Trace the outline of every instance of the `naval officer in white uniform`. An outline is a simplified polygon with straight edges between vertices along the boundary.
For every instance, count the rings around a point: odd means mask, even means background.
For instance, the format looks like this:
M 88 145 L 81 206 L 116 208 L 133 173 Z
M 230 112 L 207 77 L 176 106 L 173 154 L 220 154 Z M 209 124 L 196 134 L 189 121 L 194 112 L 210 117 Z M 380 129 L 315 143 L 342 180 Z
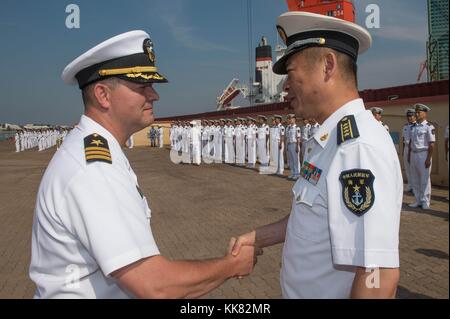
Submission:
M 130 135 L 154 123 L 153 106 L 159 97 L 152 85 L 159 82 L 168 82 L 155 65 L 155 55 L 149 35 L 143 31 L 132 31 L 107 40 L 82 55 L 67 66 L 62 75 L 63 80 L 69 84 L 78 84 L 82 91 L 85 104 L 85 112 L 78 125 L 68 136 L 47 167 L 38 192 L 32 234 L 32 251 L 30 275 L 37 287 L 35 298 L 124 298 L 131 297 L 154 298 L 167 298 L 198 297 L 215 288 L 228 278 L 248 274 L 253 267 L 253 249 L 247 251 L 240 257 L 227 256 L 203 261 L 171 261 L 160 255 L 150 227 L 151 210 L 131 166 L 122 149 Z
M 278 29 L 287 46 L 286 54 L 274 64 L 274 73 L 288 75 L 285 83 L 286 97 L 297 116 L 317 119 L 321 126 L 317 132 L 306 144 L 306 152 L 300 178 L 293 188 L 292 209 L 290 215 L 273 224 L 261 227 L 236 239 L 232 239 L 233 254 L 238 254 L 240 248 L 249 245 L 264 247 L 284 242 L 281 276 L 281 287 L 284 298 L 395 298 L 399 275 L 399 229 L 403 190 L 401 170 L 395 147 L 388 133 L 373 117 L 370 111 L 366 111 L 363 100 L 359 98 L 356 76 L 356 63 L 358 54 L 367 51 L 371 44 L 371 35 L 360 26 L 336 18 L 303 12 L 290 12 L 279 16 Z
M 431 193 L 431 179 L 430 179 L 432 164 L 432 156 L 436 140 L 434 125 L 427 121 L 427 114 L 431 109 L 426 105 L 419 103 L 415 105 L 416 117 L 416 122 L 412 127 L 410 133 L 410 142 L 409 155 L 411 183 L 416 201 L 408 206 L 415 208 L 421 207 L 422 209 L 426 210 L 430 209 Z
M 375 119 L 380 122 L 383 126 L 388 132 L 390 131 L 389 126 L 382 121 L 382 115 L 384 112 L 385 111 L 381 108 L 377 107 L 373 107 L 372 106 L 371 111 Z
M 412 191 L 411 183 L 410 164 L 408 158 L 410 141 L 411 129 L 415 123 L 416 122 L 415 109 L 409 108 L 411 109 L 406 110 L 407 123 L 404 125 L 402 134 L 403 136 L 403 161 L 405 169 L 405 174 L 407 178 L 408 183 L 407 186 L 406 191 Z

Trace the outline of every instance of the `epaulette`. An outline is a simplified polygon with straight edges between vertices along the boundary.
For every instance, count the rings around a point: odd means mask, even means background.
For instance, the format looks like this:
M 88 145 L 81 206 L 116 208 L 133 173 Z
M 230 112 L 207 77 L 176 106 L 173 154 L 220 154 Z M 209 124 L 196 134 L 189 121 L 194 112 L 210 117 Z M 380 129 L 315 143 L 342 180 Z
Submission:
M 98 134 L 95 133 L 84 138 L 84 142 L 85 150 L 85 155 L 87 163 L 98 162 L 96 161 L 112 164 L 112 160 L 107 140 Z
M 337 144 L 339 145 L 348 140 L 355 139 L 359 137 L 360 136 L 358 128 L 355 119 L 354 115 L 348 115 L 343 118 L 339 123 L 337 129 Z

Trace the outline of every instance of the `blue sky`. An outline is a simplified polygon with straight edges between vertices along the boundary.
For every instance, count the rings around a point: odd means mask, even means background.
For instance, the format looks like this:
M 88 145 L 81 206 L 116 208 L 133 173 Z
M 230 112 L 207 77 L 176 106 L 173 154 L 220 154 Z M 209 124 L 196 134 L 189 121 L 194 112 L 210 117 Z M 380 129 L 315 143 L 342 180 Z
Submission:
M 247 17 L 247 0 L 75 0 L 71 1 L 59 0 L 34 1 L 30 0 L 1 0 L 0 23 L 0 123 L 26 123 L 75 124 L 83 111 L 80 93 L 77 87 L 65 86 L 60 79 L 60 75 L 65 66 L 83 52 L 110 37 L 130 30 L 141 29 L 147 31 L 155 44 L 158 67 L 171 83 L 156 85 L 160 98 L 155 107 L 155 114 L 159 117 L 211 111 L 215 109 L 216 98 L 234 77 L 247 84 L 249 75 Z M 370 29 L 374 42 L 372 49 L 360 57 L 359 64 L 360 89 L 377 88 L 415 83 L 420 62 L 426 58 L 427 20 L 425 0 L 355 0 L 358 24 L 364 24 L 367 14 L 365 10 L 367 5 L 374 3 L 380 6 L 381 24 L 380 29 Z M 262 36 L 266 36 L 274 47 L 277 40 L 275 25 L 277 16 L 286 11 L 287 7 L 284 0 L 252 0 L 253 14 L 252 52 Z M 65 22 L 67 15 L 65 9 L 71 3 L 78 4 L 81 12 L 81 29 L 66 29 Z

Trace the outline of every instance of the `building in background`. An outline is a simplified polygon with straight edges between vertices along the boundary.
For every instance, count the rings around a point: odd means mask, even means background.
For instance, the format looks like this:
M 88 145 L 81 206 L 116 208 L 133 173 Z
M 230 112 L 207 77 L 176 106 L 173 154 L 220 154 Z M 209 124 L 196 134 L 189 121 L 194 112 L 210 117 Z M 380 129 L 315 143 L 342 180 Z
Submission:
M 429 81 L 434 81 L 448 79 L 449 71 L 449 54 L 449 0 L 428 0 L 428 17 L 429 39 L 427 43 L 427 56 L 428 78 Z

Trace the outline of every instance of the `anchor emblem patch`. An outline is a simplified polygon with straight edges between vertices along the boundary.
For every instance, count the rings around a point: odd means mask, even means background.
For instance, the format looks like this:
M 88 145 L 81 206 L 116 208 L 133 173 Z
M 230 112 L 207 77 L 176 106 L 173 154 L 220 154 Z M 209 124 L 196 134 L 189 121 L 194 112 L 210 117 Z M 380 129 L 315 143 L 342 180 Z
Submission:
M 364 215 L 373 206 L 375 199 L 375 195 L 373 185 L 375 177 L 370 170 L 356 169 L 342 172 L 340 176 L 340 180 L 342 187 L 342 193 L 344 202 L 347 208 L 358 217 Z

